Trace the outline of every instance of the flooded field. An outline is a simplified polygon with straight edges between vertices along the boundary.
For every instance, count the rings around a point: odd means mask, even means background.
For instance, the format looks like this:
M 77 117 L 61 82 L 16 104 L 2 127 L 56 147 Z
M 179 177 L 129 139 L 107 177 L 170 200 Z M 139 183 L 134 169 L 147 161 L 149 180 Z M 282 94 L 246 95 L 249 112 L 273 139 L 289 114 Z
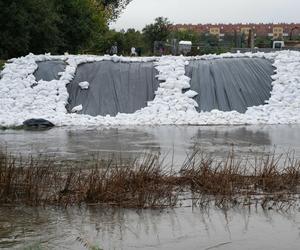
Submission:
M 300 125 L 277 125 L 275 126 L 213 126 L 209 127 L 187 126 L 132 127 L 106 128 L 75 129 L 69 128 L 57 128 L 46 131 L 36 131 L 12 130 L 0 131 L 0 147 L 7 150 L 12 153 L 26 155 L 31 154 L 35 155 L 45 153 L 62 159 L 75 160 L 85 160 L 89 159 L 93 156 L 102 157 L 108 157 L 112 154 L 119 155 L 123 157 L 132 156 L 137 156 L 144 152 L 158 153 L 167 165 L 173 162 L 177 167 L 183 163 L 187 155 L 191 153 L 195 149 L 215 157 L 226 157 L 231 150 L 235 151 L 236 155 L 243 157 L 252 156 L 258 156 L 263 153 L 276 152 L 277 154 L 286 153 L 290 151 L 294 153 L 296 157 L 300 157 Z
M 76 206 L 67 208 L 47 207 L 34 208 L 22 206 L 13 207 L 5 206 L 0 206 L 0 248 L 9 249 L 184 249 L 299 249 L 300 241 L 300 212 L 298 203 L 291 206 L 277 206 L 263 210 L 261 206 L 234 207 L 227 209 L 220 209 L 213 205 L 202 209 L 198 207 L 184 206 L 175 209 L 159 210 L 113 209 L 94 206 Z M 300 126 L 293 126 L 278 126 L 186 127 L 165 126 L 159 127 L 99 128 L 82 129 L 58 128 L 46 131 L 35 131 L 13 130 L 0 131 L 0 146 L 12 154 L 33 155 L 46 153 L 59 159 L 78 160 L 87 160 L 94 156 L 103 157 L 108 157 L 115 154 L 125 157 L 135 157 L 144 152 L 158 153 L 165 162 L 180 167 L 186 156 L 196 149 L 213 156 L 222 158 L 226 156 L 230 150 L 234 149 L 235 153 L 241 157 L 254 157 L 261 154 L 274 151 L 278 154 L 292 151 L 296 157 L 300 158 Z
M 173 210 L 148 210 L 142 211 L 118 209 L 113 210 L 94 207 L 84 208 L 74 208 L 64 209 L 46 208 L 34 209 L 22 207 L 18 208 L 0 208 L 0 248 L 9 249 L 13 248 L 22 249 L 57 249 L 94 249 L 206 249 L 284 249 L 295 250 L 299 249 L 300 239 L 300 211 L 263 211 L 259 208 L 252 207 L 241 209 L 233 209 L 227 212 L 216 209 L 203 210 L 188 208 L 180 208 Z

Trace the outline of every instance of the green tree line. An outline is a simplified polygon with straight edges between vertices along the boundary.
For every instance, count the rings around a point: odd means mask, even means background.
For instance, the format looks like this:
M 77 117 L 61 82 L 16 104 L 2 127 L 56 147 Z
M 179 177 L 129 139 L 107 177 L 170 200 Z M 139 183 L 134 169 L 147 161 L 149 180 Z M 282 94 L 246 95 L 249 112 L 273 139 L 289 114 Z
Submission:
M 193 45 L 191 55 L 211 53 L 220 53 L 228 51 L 236 45 L 236 38 L 232 35 L 226 35 L 220 41 L 217 37 L 189 30 L 177 31 L 172 29 L 172 25 L 168 19 L 159 16 L 153 23 L 146 25 L 142 31 L 132 29 L 117 31 L 109 29 L 109 24 L 117 19 L 121 12 L 132 0 L 13 0 L 0 0 L 0 59 L 6 59 L 25 55 L 31 52 L 37 54 L 43 54 L 47 52 L 54 54 L 61 54 L 68 52 L 73 54 L 82 53 L 102 54 L 109 53 L 112 45 L 117 44 L 119 54 L 129 55 L 132 47 L 139 48 L 143 55 L 153 55 L 155 41 L 162 41 L 167 49 L 163 53 L 172 53 L 172 46 L 175 41 L 185 40 L 192 41 Z M 260 38 L 256 40 L 256 45 L 261 46 L 268 46 L 271 41 L 267 38 Z
M 131 0 L 33 0 L 0 0 L 0 58 L 9 58 L 24 55 L 30 52 L 37 53 L 43 53 L 48 52 L 60 54 L 67 51 L 70 53 L 78 53 L 84 50 L 92 50 L 105 43 L 105 36 L 109 30 L 108 23 L 115 19 Z

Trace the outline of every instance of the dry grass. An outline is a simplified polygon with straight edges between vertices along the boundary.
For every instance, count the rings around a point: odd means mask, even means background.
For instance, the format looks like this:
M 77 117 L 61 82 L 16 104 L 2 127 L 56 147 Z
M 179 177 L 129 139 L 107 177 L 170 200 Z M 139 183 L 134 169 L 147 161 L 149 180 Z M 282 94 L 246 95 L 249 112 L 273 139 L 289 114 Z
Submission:
M 295 194 L 300 192 L 300 163 L 288 154 L 283 160 L 283 155 L 275 157 L 275 154 L 263 156 L 253 162 L 246 160 L 240 160 L 236 159 L 232 151 L 227 158 L 219 161 L 213 160 L 211 158 L 201 157 L 199 161 L 195 160 L 196 154 L 189 159 L 181 171 L 181 176 L 186 178 L 186 182 L 190 185 L 193 192 L 199 192 L 212 195 L 218 195 L 231 196 L 239 194 L 242 195 L 251 195 L 271 193 L 287 192 Z
M 176 203 L 176 195 L 172 195 L 176 186 L 164 182 L 168 176 L 157 164 L 158 162 L 156 156 L 147 156 L 141 161 L 133 160 L 126 163 L 120 162 L 116 164 L 110 161 L 95 160 L 92 166 L 86 167 L 77 163 L 74 167 L 69 163 L 63 167 L 59 166 L 50 159 L 44 158 L 35 159 L 31 158 L 26 159 L 14 157 L 10 155 L 2 154 L 0 157 L 0 204 L 15 204 L 24 203 L 30 205 L 54 204 L 67 206 L 73 204 L 90 203 L 96 203 L 114 206 L 140 208 L 173 207 Z
M 162 208 L 178 206 L 185 199 L 194 201 L 195 196 L 200 205 L 206 204 L 208 200 L 214 200 L 221 206 L 228 202 L 237 204 L 242 196 L 243 203 L 249 203 L 253 196 L 260 196 L 261 205 L 266 208 L 269 201 L 285 202 L 290 201 L 290 197 L 299 194 L 300 180 L 300 166 L 299 162 L 288 156 L 281 167 L 278 159 L 273 156 L 262 157 L 254 163 L 246 160 L 236 160 L 232 152 L 225 160 L 218 161 L 195 152 L 191 155 L 178 173 L 172 173 L 163 169 L 156 155 L 146 155 L 141 159 L 130 160 L 123 162 L 96 160 L 89 167 L 83 163 L 65 163 L 63 167 L 47 157 L 29 158 L 16 157 L 0 152 L 0 205 L 9 204 L 13 205 L 22 204 L 35 206 L 40 205 L 53 205 L 68 206 L 74 204 L 98 204 L 128 208 Z

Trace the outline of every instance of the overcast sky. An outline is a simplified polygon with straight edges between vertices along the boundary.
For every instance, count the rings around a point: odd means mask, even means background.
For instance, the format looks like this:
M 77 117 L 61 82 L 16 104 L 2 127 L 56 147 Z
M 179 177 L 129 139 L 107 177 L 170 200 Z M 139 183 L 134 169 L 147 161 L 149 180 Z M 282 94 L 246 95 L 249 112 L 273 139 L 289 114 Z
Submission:
M 151 23 L 156 17 L 161 16 L 168 17 L 172 23 L 191 23 L 195 24 L 200 23 L 232 23 L 241 22 L 245 23 L 250 22 L 272 22 L 276 23 L 281 22 L 300 22 L 300 0 L 132 0 L 116 23 L 112 23 L 111 27 L 118 30 L 132 28 L 141 29 L 147 24 Z

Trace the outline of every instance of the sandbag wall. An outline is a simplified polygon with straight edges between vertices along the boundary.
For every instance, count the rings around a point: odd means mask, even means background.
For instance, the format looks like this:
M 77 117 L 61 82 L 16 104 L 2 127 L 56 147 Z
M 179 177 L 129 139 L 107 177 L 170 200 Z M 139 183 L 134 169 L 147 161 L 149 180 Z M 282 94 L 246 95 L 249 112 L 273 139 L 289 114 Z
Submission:
M 155 98 L 155 92 L 159 86 L 159 82 L 156 77 L 158 73 L 154 66 L 153 62 L 127 62 L 99 61 L 98 62 L 86 63 L 78 65 L 75 77 L 67 86 L 69 98 L 66 108 L 71 113 L 74 108 L 82 105 L 82 109 L 76 112 L 80 114 L 85 114 L 93 116 L 105 116 L 107 115 L 114 116 L 120 113 L 125 113 L 130 114 L 147 106 L 147 103 Z M 264 105 L 271 95 L 272 85 L 272 81 L 271 77 L 274 73 L 272 62 L 261 58 L 225 58 L 223 59 L 201 60 L 191 60 L 186 67 L 186 75 L 191 78 L 191 90 L 197 91 L 198 95 L 194 98 L 197 102 L 199 106 L 197 111 L 210 111 L 216 109 L 223 111 L 230 111 L 234 110 L 244 114 L 248 107 Z M 59 72 L 63 72 L 66 66 L 65 62 L 57 60 L 50 61 L 38 62 L 38 69 L 34 74 L 37 81 L 41 80 L 48 81 L 55 79 L 59 79 Z M 88 87 L 83 89 L 80 85 L 84 82 L 88 82 Z
M 138 110 L 147 106 L 147 102 L 153 100 L 155 96 L 155 92 L 160 84 L 156 77 L 158 73 L 152 62 L 127 62 L 100 61 L 98 62 L 86 63 L 78 66 L 75 77 L 67 86 L 69 97 L 67 108 L 68 112 L 71 112 L 73 108 L 82 105 L 82 110 L 78 111 L 79 114 L 85 114 L 93 116 L 102 115 L 102 116 L 109 115 L 114 116 L 120 113 L 133 113 Z M 65 71 L 65 63 L 62 61 L 55 60 L 51 61 L 38 62 L 38 68 L 34 74 L 37 81 L 41 80 L 48 81 L 59 79 L 59 72 Z M 81 82 L 86 82 L 90 85 L 85 90 L 80 87 Z

